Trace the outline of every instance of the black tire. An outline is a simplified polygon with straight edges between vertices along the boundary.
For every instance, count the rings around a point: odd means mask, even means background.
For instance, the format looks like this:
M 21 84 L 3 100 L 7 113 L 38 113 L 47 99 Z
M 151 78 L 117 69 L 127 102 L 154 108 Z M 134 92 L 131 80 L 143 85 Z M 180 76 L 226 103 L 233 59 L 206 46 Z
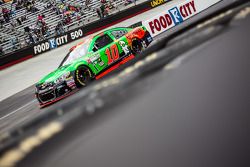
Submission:
M 76 85 L 78 88 L 82 87 L 87 86 L 91 79 L 92 75 L 90 69 L 84 66 L 79 66 L 75 72 L 75 81 Z
M 135 39 L 133 39 L 132 42 L 132 48 L 131 49 L 133 54 L 136 55 L 140 54 L 141 53 L 143 49 L 143 45 L 141 40 Z

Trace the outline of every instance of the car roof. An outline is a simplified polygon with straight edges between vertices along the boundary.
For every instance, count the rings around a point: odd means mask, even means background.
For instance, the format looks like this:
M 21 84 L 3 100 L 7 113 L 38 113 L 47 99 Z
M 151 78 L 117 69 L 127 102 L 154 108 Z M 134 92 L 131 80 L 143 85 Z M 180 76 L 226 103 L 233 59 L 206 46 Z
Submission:
M 101 32 L 95 35 L 91 35 L 87 37 L 84 38 L 83 41 L 80 42 L 71 48 L 70 47 L 70 51 L 74 50 L 75 48 L 80 46 L 84 44 L 88 41 L 90 41 L 96 37 L 104 34 L 111 31 L 125 29 L 129 29 L 129 27 L 113 27 L 115 28 L 111 28 Z
M 101 32 L 95 35 L 94 37 L 99 36 L 106 33 L 111 31 L 125 29 L 129 29 L 129 27 L 113 27 L 115 28 L 111 28 Z

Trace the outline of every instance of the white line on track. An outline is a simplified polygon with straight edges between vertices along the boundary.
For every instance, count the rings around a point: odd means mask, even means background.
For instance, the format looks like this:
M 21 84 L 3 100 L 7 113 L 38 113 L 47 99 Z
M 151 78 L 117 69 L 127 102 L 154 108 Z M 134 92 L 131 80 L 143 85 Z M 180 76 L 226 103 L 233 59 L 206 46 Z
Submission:
M 32 103 L 36 101 L 35 99 L 31 101 L 21 107 L 19 107 L 19 108 L 15 110 L 0 118 L 0 121 L 15 113 L 20 110 L 24 108 Z

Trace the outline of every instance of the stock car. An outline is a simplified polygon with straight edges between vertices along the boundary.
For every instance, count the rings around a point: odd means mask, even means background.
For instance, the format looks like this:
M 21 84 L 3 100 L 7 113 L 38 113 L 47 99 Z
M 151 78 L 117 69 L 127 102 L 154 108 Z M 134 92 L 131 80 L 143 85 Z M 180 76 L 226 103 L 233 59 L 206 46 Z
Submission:
M 97 35 L 86 38 L 76 45 L 71 48 L 57 69 L 46 76 L 36 83 L 35 88 L 35 94 L 38 100 L 41 108 L 53 103 L 71 94 L 75 91 L 82 87 L 87 86 L 91 80 L 95 79 L 97 76 L 111 68 L 113 66 L 131 56 L 136 56 L 154 40 L 144 26 L 134 28 L 129 28 L 125 27 L 113 28 L 102 32 Z

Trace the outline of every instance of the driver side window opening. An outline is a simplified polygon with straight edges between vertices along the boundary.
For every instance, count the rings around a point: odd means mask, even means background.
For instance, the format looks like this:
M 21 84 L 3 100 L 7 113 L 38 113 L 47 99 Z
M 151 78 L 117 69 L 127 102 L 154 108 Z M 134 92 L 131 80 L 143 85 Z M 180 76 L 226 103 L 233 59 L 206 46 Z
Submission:
M 109 35 L 105 34 L 104 35 L 99 37 L 100 38 L 97 38 L 94 44 L 93 50 L 94 52 L 100 49 L 113 42 L 113 41 Z

